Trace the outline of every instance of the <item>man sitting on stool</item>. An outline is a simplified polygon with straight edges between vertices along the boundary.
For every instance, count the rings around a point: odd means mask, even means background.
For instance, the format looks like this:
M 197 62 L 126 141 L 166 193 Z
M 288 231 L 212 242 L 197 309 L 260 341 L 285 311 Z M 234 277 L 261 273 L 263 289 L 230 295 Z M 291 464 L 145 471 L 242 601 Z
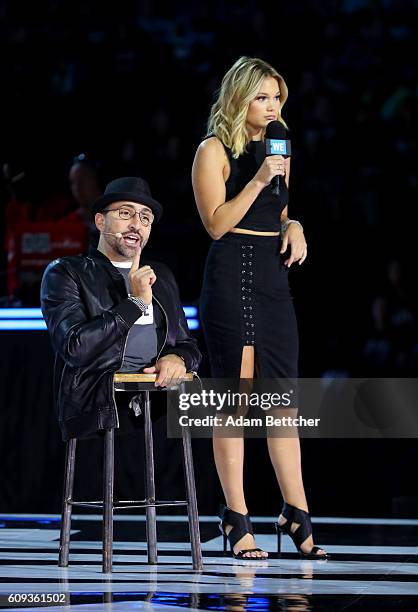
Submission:
M 199 367 L 201 357 L 196 341 L 190 336 L 174 277 L 167 267 L 159 263 L 140 266 L 141 253 L 149 238 L 152 225 L 162 217 L 162 205 L 152 198 L 146 180 L 130 177 L 116 179 L 108 184 L 104 193 L 91 207 L 100 236 L 97 250 L 92 247 L 87 255 L 63 257 L 51 262 L 45 271 L 41 287 L 41 306 L 56 355 L 55 366 L 55 394 L 58 417 L 64 440 L 87 437 L 103 429 L 120 427 L 114 394 L 113 377 L 115 372 L 132 372 L 157 373 L 155 386 L 166 386 Z

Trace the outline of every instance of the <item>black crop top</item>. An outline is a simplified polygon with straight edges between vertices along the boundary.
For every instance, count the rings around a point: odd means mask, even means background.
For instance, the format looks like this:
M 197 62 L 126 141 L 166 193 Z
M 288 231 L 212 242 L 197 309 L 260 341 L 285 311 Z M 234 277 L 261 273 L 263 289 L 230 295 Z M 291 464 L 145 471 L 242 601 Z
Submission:
M 245 215 L 235 227 L 259 231 L 280 231 L 280 216 L 289 201 L 289 193 L 284 178 L 280 180 L 280 196 L 273 195 L 271 186 L 267 185 L 260 193 L 254 201 Z M 225 184 L 226 188 L 226 202 L 237 195 L 254 176 L 265 159 L 265 141 L 250 141 L 247 146 L 247 150 L 237 159 L 233 159 L 230 148 L 224 147 L 230 164 L 230 175 Z

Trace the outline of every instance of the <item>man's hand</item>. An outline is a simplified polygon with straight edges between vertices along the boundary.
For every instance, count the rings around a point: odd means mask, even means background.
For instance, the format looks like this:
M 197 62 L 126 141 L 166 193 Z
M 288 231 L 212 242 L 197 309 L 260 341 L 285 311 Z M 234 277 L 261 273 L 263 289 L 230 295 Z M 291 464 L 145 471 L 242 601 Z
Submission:
M 139 269 L 139 264 L 141 253 L 141 247 L 138 247 L 132 262 L 131 268 L 129 274 L 129 279 L 132 296 L 141 298 L 145 304 L 151 304 L 152 300 L 152 286 L 156 280 L 156 276 L 153 270 L 150 266 L 143 266 Z
M 169 354 L 162 357 L 156 362 L 155 366 L 144 368 L 142 372 L 150 374 L 155 373 L 157 374 L 157 378 L 155 382 L 155 386 L 167 387 L 180 381 L 186 375 L 186 368 L 183 360 L 177 355 L 173 354 Z
M 286 251 L 289 244 L 291 248 L 291 253 L 289 258 L 284 263 L 289 269 L 293 262 L 298 261 L 300 266 L 303 263 L 307 256 L 307 245 L 303 231 L 297 223 L 290 223 L 287 228 L 282 238 L 282 245 L 280 253 L 282 254 Z

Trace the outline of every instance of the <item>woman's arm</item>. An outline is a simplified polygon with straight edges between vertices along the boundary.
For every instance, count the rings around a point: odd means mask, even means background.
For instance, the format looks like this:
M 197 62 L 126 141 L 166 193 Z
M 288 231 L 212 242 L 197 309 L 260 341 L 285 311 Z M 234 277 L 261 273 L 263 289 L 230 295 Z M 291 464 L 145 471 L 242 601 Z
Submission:
M 290 157 L 289 157 L 285 159 L 285 180 L 287 188 L 289 189 L 290 169 Z M 288 219 L 288 204 L 283 210 L 280 217 L 281 223 L 285 223 Z
M 241 220 L 261 191 L 271 180 L 274 175 L 284 173 L 278 169 L 283 163 L 283 159 L 280 155 L 267 157 L 253 178 L 247 184 L 242 191 L 229 201 L 225 202 L 226 192 L 224 176 L 225 165 L 225 155 L 223 145 L 215 136 L 202 142 L 197 150 L 192 169 L 192 181 L 194 193 L 199 213 L 203 223 L 210 236 L 216 240 L 220 239 L 225 233 L 229 231 Z
M 305 260 L 307 256 L 307 246 L 303 231 L 302 225 L 298 222 L 294 220 L 290 220 L 288 216 L 288 204 L 283 210 L 280 217 L 282 228 L 282 244 L 281 251 L 282 255 L 286 251 L 289 243 L 291 247 L 291 256 L 283 263 L 290 268 L 290 267 L 294 261 L 299 261 L 300 266 Z M 285 179 L 287 187 L 289 188 L 290 166 L 290 158 L 285 159 L 285 168 L 286 170 Z

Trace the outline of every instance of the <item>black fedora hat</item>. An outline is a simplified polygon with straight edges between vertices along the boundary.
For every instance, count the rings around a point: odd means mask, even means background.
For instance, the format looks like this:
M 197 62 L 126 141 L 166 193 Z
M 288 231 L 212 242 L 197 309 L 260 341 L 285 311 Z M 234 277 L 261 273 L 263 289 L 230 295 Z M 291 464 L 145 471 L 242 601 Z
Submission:
M 92 205 L 91 210 L 93 215 L 105 209 L 109 204 L 120 201 L 132 202 L 148 206 L 152 211 L 155 218 L 154 223 L 158 222 L 162 216 L 163 208 L 159 202 L 152 198 L 148 182 L 139 177 L 123 177 L 114 180 L 107 184 L 104 194 L 97 199 Z

